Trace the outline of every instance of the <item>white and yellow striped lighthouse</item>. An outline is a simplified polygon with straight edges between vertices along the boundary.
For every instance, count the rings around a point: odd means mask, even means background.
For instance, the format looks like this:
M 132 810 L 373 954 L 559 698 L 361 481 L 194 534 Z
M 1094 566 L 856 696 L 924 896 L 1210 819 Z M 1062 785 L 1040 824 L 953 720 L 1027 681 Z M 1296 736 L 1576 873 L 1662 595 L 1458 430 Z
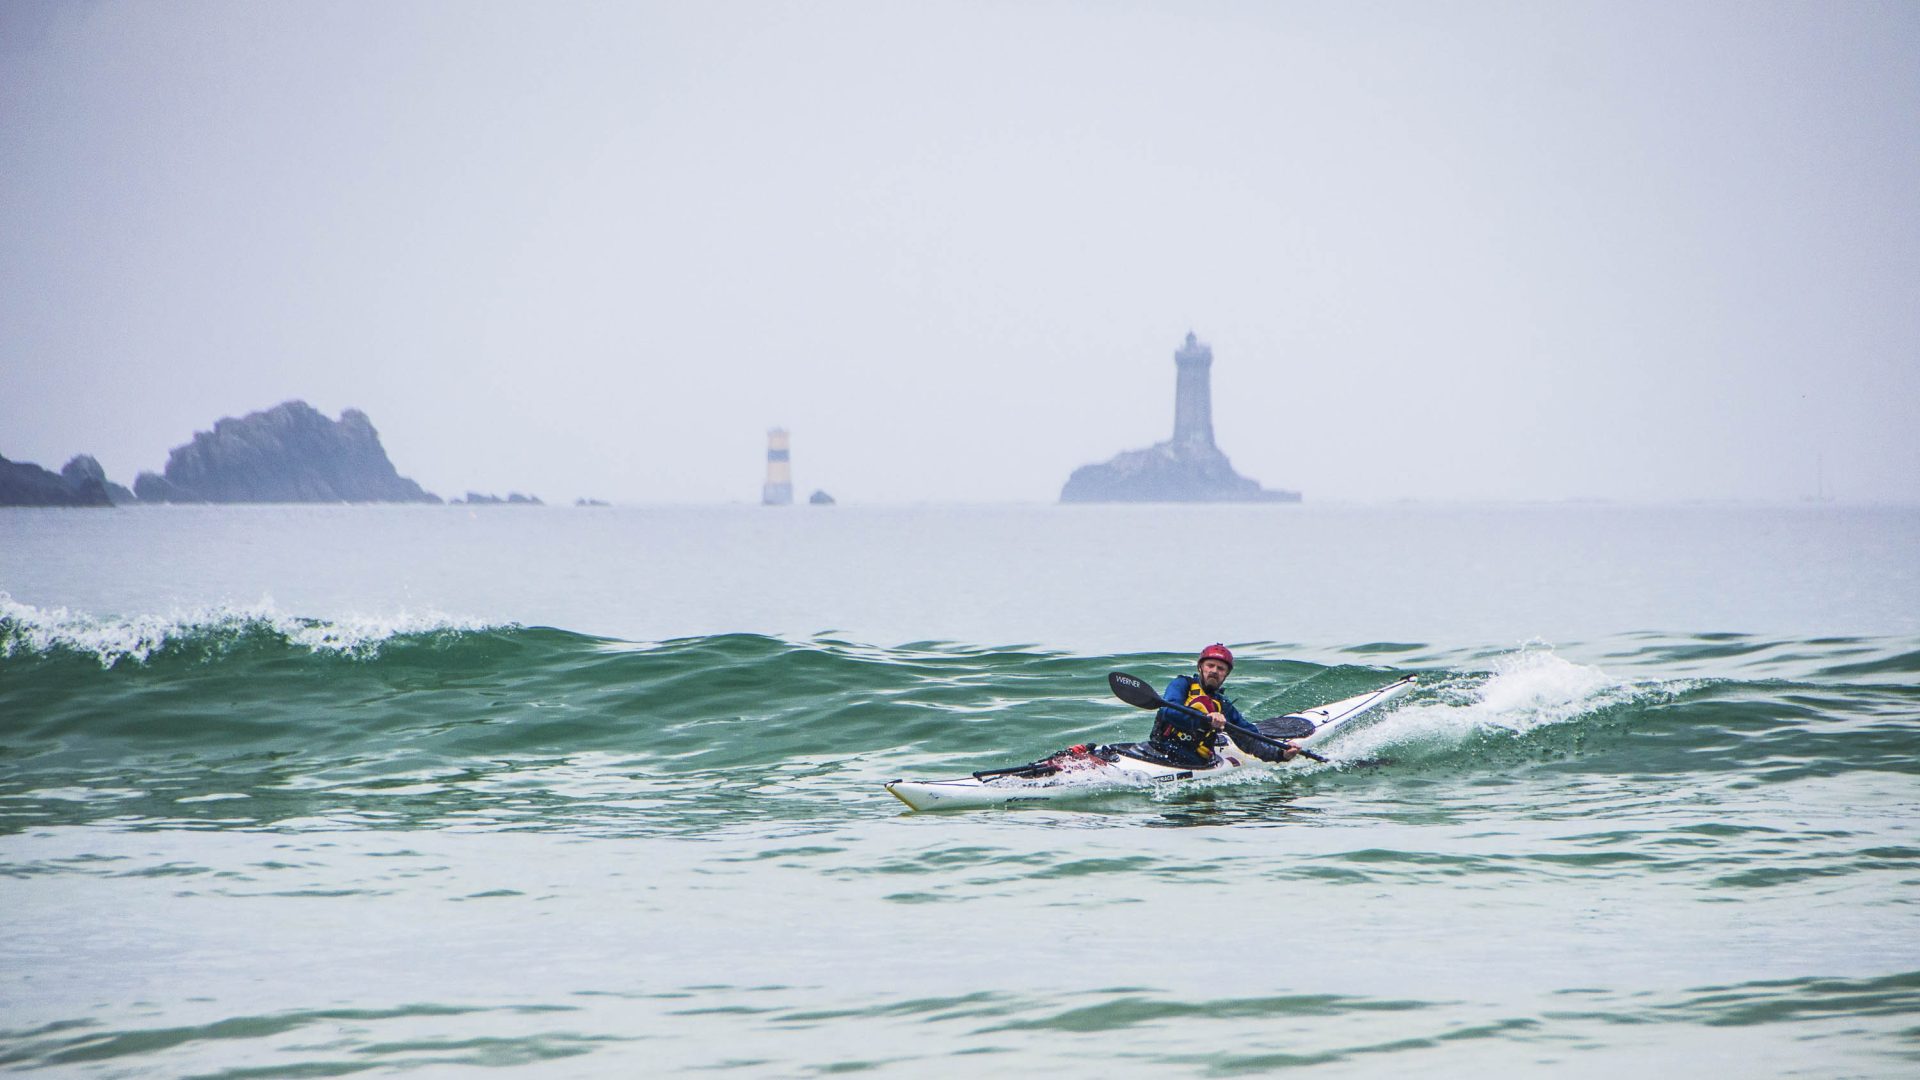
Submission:
M 789 433 L 783 428 L 773 428 L 768 431 L 767 467 L 762 497 L 762 505 L 775 506 L 791 505 L 793 498 L 789 453 Z

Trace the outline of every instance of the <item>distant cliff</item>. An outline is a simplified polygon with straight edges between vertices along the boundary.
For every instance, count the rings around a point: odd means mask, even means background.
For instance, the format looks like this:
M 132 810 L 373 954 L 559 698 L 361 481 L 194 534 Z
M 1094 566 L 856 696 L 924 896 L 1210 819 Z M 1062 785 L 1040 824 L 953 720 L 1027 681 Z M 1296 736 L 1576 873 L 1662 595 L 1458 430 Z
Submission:
M 97 463 L 90 457 L 83 455 L 70 461 L 62 473 L 56 474 L 36 464 L 10 461 L 0 456 L 0 506 L 106 507 L 114 504 L 111 492 Z M 127 490 L 111 484 L 120 491 Z
M 256 502 L 440 502 L 438 498 L 397 473 L 365 412 L 347 408 L 335 422 L 302 401 L 289 401 L 262 412 L 217 421 L 212 431 L 196 433 L 191 442 L 171 450 L 163 476 L 144 471 L 136 479 L 133 490 L 143 501 L 233 503 Z
M 1299 492 L 1263 489 L 1258 482 L 1239 475 L 1214 442 L 1210 401 L 1211 349 L 1190 332 L 1175 356 L 1177 374 L 1174 437 L 1145 449 L 1126 451 L 1105 462 L 1075 468 L 1062 489 L 1060 502 L 1299 502 Z

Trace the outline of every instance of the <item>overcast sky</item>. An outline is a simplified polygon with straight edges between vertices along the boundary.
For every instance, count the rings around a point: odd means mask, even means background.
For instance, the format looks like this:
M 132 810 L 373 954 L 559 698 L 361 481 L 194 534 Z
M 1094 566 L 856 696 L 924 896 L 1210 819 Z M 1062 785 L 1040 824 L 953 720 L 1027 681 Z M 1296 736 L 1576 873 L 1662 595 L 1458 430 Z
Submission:
M 1053 500 L 1072 468 L 1170 435 L 1175 349 L 1190 328 L 1214 347 L 1215 434 L 1241 473 L 1312 499 L 1798 498 L 1824 483 L 1841 500 L 1920 499 L 1920 3 L 607 3 L 62 3 L 0 2 L 0 455 L 53 466 L 90 451 L 123 483 L 215 420 L 301 397 L 324 411 L 367 410 L 400 472 L 449 497 L 471 489 L 663 502 L 757 500 L 769 425 L 792 429 L 795 486 L 852 502 Z

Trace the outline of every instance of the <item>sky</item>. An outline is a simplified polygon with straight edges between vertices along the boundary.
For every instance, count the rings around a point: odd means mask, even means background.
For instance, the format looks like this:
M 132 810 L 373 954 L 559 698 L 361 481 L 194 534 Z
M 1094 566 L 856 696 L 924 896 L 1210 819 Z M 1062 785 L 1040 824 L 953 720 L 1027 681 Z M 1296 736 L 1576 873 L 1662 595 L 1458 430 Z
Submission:
M 216 421 L 291 400 L 368 412 L 401 473 L 450 498 L 469 490 L 640 503 L 757 502 L 769 426 L 792 430 L 794 485 L 851 503 L 1053 501 L 1071 469 L 1171 435 L 1175 350 L 1190 330 L 1212 346 L 1215 436 L 1240 473 L 1313 500 L 1772 500 L 1920 502 L 1920 3 L 728 3 L 141 3 L 0 1 L 0 456 L 52 466 L 89 452 L 122 484 Z

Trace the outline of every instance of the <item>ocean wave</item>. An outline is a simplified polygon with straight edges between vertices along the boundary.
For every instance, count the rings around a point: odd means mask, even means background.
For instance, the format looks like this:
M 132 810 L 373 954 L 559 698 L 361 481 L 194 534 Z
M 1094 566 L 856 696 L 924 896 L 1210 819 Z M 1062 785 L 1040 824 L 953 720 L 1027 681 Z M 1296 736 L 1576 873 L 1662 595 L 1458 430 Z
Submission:
M 274 641 L 307 651 L 365 658 L 376 656 L 382 644 L 394 638 L 493 629 L 499 625 L 437 613 L 401 613 L 323 619 L 300 617 L 280 612 L 269 598 L 247 607 L 219 606 L 176 610 L 168 613 L 113 617 L 24 604 L 0 592 L 0 658 L 61 653 L 93 657 L 106 669 L 123 662 L 142 663 L 169 651 L 217 653 L 244 642 Z
M 893 777 L 949 775 L 1032 760 L 1071 744 L 1143 739 L 1152 715 L 1111 698 L 1104 677 L 1116 668 L 1154 677 L 1184 668 L 1185 654 L 1080 655 L 1039 649 L 922 642 L 894 649 L 825 638 L 793 640 L 742 633 L 635 643 L 544 627 L 482 624 L 430 614 L 313 620 L 262 605 L 125 620 L 43 610 L 0 599 L 0 826 L 112 816 L 171 821 L 240 813 L 254 820 L 353 820 L 369 806 L 425 821 L 456 813 L 558 823 L 639 806 L 792 808 L 799 814 L 839 805 Z M 1336 765 L 1253 773 L 1213 793 L 1237 799 L 1262 786 L 1342 782 L 1353 764 L 1380 764 L 1391 777 L 1476 772 L 1491 779 L 1524 767 L 1767 781 L 1854 769 L 1910 771 L 1920 693 L 1910 686 L 1705 677 L 1577 661 L 1540 642 L 1488 653 L 1454 649 L 1450 664 L 1405 666 L 1408 650 L 1336 654 L 1319 663 L 1252 648 L 1236 674 L 1237 702 L 1248 717 L 1275 716 L 1366 691 L 1406 673 L 1421 676 L 1416 691 L 1327 741 Z
M 1485 670 L 1442 674 L 1431 691 L 1342 736 L 1338 744 L 1344 757 L 1369 758 L 1412 751 L 1427 757 L 1445 757 L 1465 744 L 1492 736 L 1518 739 L 1548 735 L 1548 729 L 1574 726 L 1633 704 L 1666 699 L 1692 681 L 1627 681 L 1594 666 L 1567 660 L 1545 645 L 1534 643 L 1492 658 Z

